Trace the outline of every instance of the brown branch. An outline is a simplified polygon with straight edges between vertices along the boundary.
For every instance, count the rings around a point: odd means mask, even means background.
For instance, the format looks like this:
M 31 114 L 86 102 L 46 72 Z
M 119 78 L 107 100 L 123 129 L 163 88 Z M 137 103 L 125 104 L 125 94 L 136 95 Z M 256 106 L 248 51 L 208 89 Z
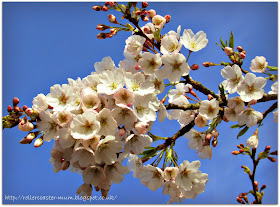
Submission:
M 189 110 L 194 110 L 198 109 L 200 104 L 198 103 L 192 104 L 188 104 L 184 106 L 185 105 L 177 105 L 173 104 L 169 103 L 171 104 L 165 105 L 165 106 L 167 110 L 174 109 Z
M 252 153 L 251 157 L 253 162 L 253 172 L 249 177 L 251 181 L 254 193 L 255 194 L 253 194 L 256 200 L 257 205 L 258 204 L 261 204 L 262 202 L 262 201 L 258 199 L 257 192 L 257 186 L 255 184 L 255 178 L 256 168 L 259 162 L 259 159 L 256 160 L 255 157 L 256 152 L 256 148 L 254 148 L 252 149 Z
M 278 95 L 276 94 L 268 94 L 264 93 L 263 97 L 260 99 L 256 101 L 259 102 L 264 102 L 272 100 L 277 100 L 278 99 Z
M 263 113 L 263 120 L 267 115 L 267 114 L 273 111 L 277 108 L 278 102 L 279 101 L 276 102 L 268 109 Z
M 221 101 L 219 96 L 209 89 L 204 86 L 199 82 L 194 80 L 188 75 L 183 77 L 185 79 L 185 83 L 191 84 L 193 87 L 195 89 L 206 95 L 210 94 L 215 98 L 220 101 Z

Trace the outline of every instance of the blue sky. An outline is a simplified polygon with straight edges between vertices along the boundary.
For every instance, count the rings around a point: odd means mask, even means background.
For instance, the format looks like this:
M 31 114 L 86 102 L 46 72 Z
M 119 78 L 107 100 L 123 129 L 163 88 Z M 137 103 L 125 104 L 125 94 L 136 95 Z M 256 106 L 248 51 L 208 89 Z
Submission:
M 111 56 L 116 65 L 123 57 L 124 41 L 131 34 L 122 32 L 110 39 L 100 40 L 96 38 L 97 33 L 96 25 L 100 23 L 108 24 L 107 17 L 110 12 L 95 12 L 90 8 L 96 3 L 3 3 L 3 115 L 7 115 L 6 108 L 12 101 L 13 97 L 17 96 L 20 100 L 20 106 L 27 105 L 31 107 L 33 98 L 39 93 L 47 94 L 51 85 L 67 83 L 67 78 L 85 77 L 94 70 L 94 62 L 99 61 L 106 56 Z M 162 31 L 176 30 L 179 24 L 184 29 L 192 29 L 195 33 L 202 29 L 206 34 L 209 41 L 207 47 L 200 51 L 192 54 L 189 60 L 189 64 L 199 64 L 201 68 L 197 71 L 191 71 L 190 75 L 196 80 L 201 82 L 214 91 L 218 93 L 218 86 L 223 79 L 220 73 L 221 67 L 203 68 L 202 63 L 206 61 L 219 62 L 228 60 L 221 50 L 215 43 L 221 38 L 228 39 L 232 30 L 235 38 L 235 45 L 241 45 L 246 51 L 246 58 L 244 62 L 244 68 L 249 70 L 251 60 L 258 56 L 265 56 L 270 66 L 277 66 L 277 44 L 277 3 L 212 3 L 150 3 L 149 7 L 157 10 L 158 14 L 163 15 L 170 14 L 172 18 Z M 83 182 L 81 175 L 66 171 L 55 174 L 49 161 L 50 153 L 53 143 L 44 143 L 42 147 L 36 149 L 31 145 L 22 145 L 18 142 L 27 134 L 15 129 L 10 130 L 4 129 L 3 136 L 3 203 L 86 203 L 82 201 L 9 201 L 5 200 L 5 195 L 34 195 L 75 196 L 76 190 Z M 186 139 L 182 137 L 176 143 L 175 149 L 179 156 L 179 163 L 185 160 L 193 161 L 200 160 L 202 172 L 208 173 L 209 177 L 205 192 L 199 195 L 194 199 L 185 200 L 184 204 L 236 204 L 236 198 L 240 192 L 248 192 L 251 188 L 251 184 L 247 176 L 239 166 L 244 165 L 252 167 L 251 159 L 245 156 L 233 156 L 231 152 L 237 149 L 236 144 L 245 143 L 248 137 L 253 134 L 256 127 L 252 127 L 240 140 L 235 139 L 239 131 L 229 127 L 235 123 L 221 124 L 217 129 L 220 133 L 218 146 L 213 149 L 213 160 L 202 160 L 198 158 L 195 151 L 188 148 Z M 130 174 L 125 176 L 124 181 L 120 185 L 113 184 L 108 195 L 117 196 L 114 201 L 93 201 L 87 203 L 142 204 L 159 204 L 168 202 L 169 196 L 162 196 L 162 188 L 154 192 L 141 184 L 139 179 L 133 178 Z M 267 184 L 262 203 L 271 204 L 277 203 L 277 163 L 272 163 L 266 159 L 261 162 L 257 168 L 256 179 L 260 185 Z M 277 150 L 277 123 L 273 123 L 273 115 L 269 114 L 259 132 L 260 142 L 258 151 L 263 150 L 267 145 L 271 145 L 273 150 Z M 156 122 L 153 126 L 152 133 L 162 136 L 172 136 L 179 128 L 178 121 L 166 121 L 162 123 Z M 253 108 L 263 112 L 275 102 L 272 101 Z M 269 81 L 264 91 L 269 92 L 271 83 Z M 187 49 L 182 49 L 183 53 L 187 56 Z M 199 94 L 200 99 L 206 99 L 203 95 Z M 98 191 L 92 195 L 101 195 Z M 120 15 L 115 13 L 118 20 Z

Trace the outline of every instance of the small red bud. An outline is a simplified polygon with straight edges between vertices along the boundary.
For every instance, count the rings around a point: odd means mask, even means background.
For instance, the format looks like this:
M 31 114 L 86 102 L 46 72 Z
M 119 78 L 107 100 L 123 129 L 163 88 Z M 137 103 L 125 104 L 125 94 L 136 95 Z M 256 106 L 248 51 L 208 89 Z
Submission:
M 266 146 L 265 151 L 269 151 L 271 148 L 271 146 Z
M 14 109 L 15 112 L 22 112 L 23 111 L 19 106 L 15 106 Z
M 13 106 L 17 106 L 19 102 L 19 99 L 16 97 L 14 97 L 13 102 Z
M 105 33 L 106 38 L 111 38 L 113 35 L 110 33 Z
M 167 23 L 171 20 L 171 16 L 169 15 L 165 15 L 164 18 L 166 19 L 166 23 Z
M 8 113 L 9 112 L 12 112 L 13 110 L 13 108 L 9 105 L 7 108 Z
M 103 8 L 101 6 L 97 5 L 95 6 L 93 6 L 92 9 L 96 11 L 99 11 Z
M 212 137 L 212 134 L 211 133 L 207 133 L 206 138 L 205 136 L 206 140 L 210 141 Z
M 109 14 L 108 16 L 108 20 L 112 23 L 116 23 L 114 24 L 118 23 L 115 16 L 112 14 Z
M 266 187 L 266 185 L 262 185 L 261 189 L 259 190 L 261 191 L 265 189 Z
M 145 11 L 142 11 L 141 15 L 145 15 L 149 12 L 147 10 L 143 10 Z
M 245 152 L 244 151 L 244 149 L 242 148 L 238 151 L 241 153 Z
M 112 35 L 116 35 L 118 31 L 118 29 L 114 28 L 113 27 L 110 31 L 110 32 Z
M 135 13 L 136 15 L 140 15 L 141 14 L 141 10 L 137 10 Z
M 102 31 L 103 31 L 109 28 L 110 27 L 103 24 L 98 24 L 96 28 L 97 30 Z
M 148 7 L 148 2 L 142 2 L 142 8 L 144 8 Z
M 53 109 L 53 107 L 49 105 L 48 104 L 48 109 Z
M 268 157 L 270 156 L 266 157 L 272 162 L 276 162 L 276 159 L 272 157 Z
M 245 147 L 243 143 L 241 143 L 240 146 L 244 148 Z
M 233 156 L 234 155 L 237 155 L 241 153 L 238 151 L 232 151 Z
M 142 21 L 147 22 L 149 21 L 148 17 L 146 16 L 145 15 L 142 19 Z
M 226 54 L 227 55 L 229 56 L 233 54 L 234 52 L 232 48 L 230 47 L 226 47 L 225 46 L 224 51 Z
M 27 108 L 28 108 L 25 104 L 22 108 L 24 112 Z
M 203 65 L 204 67 L 208 67 L 216 65 L 214 64 L 216 63 L 208 62 L 204 62 Z
M 208 94 L 208 100 L 212 100 L 214 97 L 210 94 Z
M 109 2 L 105 2 L 104 4 L 105 6 L 109 5 Z
M 99 33 L 97 36 L 98 39 L 105 39 L 106 38 L 106 34 L 104 33 Z
M 109 6 L 112 7 L 116 6 L 115 5 L 115 2 L 109 2 Z
M 108 11 L 108 7 L 107 6 L 103 6 L 102 9 L 104 12 Z
M 239 197 L 237 197 L 237 202 L 242 203 L 240 204 L 245 204 L 245 202 Z
M 198 70 L 199 69 L 199 65 L 197 64 L 193 64 L 190 68 L 193 70 Z
M 278 150 L 275 151 L 270 153 L 272 155 L 278 155 Z
M 243 50 L 242 46 L 238 46 L 237 49 L 239 52 L 242 52 Z
M 241 59 L 245 59 L 246 55 L 246 54 L 242 52 L 240 53 L 239 54 L 239 58 Z

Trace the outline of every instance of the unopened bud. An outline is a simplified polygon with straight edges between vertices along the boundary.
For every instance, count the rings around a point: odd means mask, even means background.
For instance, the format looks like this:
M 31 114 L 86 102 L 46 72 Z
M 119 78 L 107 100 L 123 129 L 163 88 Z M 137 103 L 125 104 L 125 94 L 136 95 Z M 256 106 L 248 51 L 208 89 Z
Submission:
M 7 108 L 8 113 L 9 112 L 12 112 L 13 110 L 13 108 L 9 105 Z
M 255 99 L 252 100 L 248 103 L 251 105 L 255 105 L 257 102 L 257 100 L 253 100 Z
M 103 8 L 101 6 L 97 5 L 95 6 L 93 6 L 92 9 L 96 11 L 99 11 Z
M 113 29 L 110 29 L 110 33 L 113 35 L 116 35 L 118 31 L 119 30 L 115 28 L 111 28 Z
M 53 109 L 53 107 L 49 105 L 48 104 L 48 109 Z
M 149 12 L 147 10 L 143 10 L 141 13 L 141 15 L 145 15 Z
M 227 55 L 229 56 L 233 54 L 234 52 L 232 48 L 230 47 L 226 47 L 225 46 L 224 51 L 226 54 Z
M 211 132 L 213 137 L 216 138 L 220 135 L 219 134 L 217 130 L 215 129 Z
M 103 31 L 109 28 L 110 27 L 103 24 L 98 24 L 96 28 L 97 30 L 102 31 Z
M 167 23 L 171 20 L 171 16 L 169 15 L 165 15 L 164 18 L 166 19 L 166 23 Z
M 245 152 L 244 151 L 244 149 L 242 148 L 238 151 L 241 153 Z
M 216 65 L 215 64 L 211 62 L 204 62 L 203 65 L 204 67 L 208 67 Z
M 112 23 L 118 23 L 115 16 L 113 14 L 109 14 L 108 16 L 108 20 Z
M 193 70 L 198 70 L 199 69 L 199 65 L 197 64 L 193 64 L 190 68 Z
M 210 141 L 212 137 L 212 134 L 211 133 L 207 133 L 205 139 L 206 137 L 206 140 Z
M 142 2 L 142 8 L 144 8 L 148 7 L 148 2 Z
M 135 70 L 139 71 L 141 68 L 139 64 L 136 64 L 134 67 Z
M 126 133 L 126 130 L 124 128 L 120 128 L 122 129 L 119 129 L 119 135 L 122 136 Z
M 27 108 L 28 108 L 25 104 L 22 108 L 24 112 Z
M 64 171 L 68 169 L 70 165 L 70 162 L 64 161 L 62 164 L 61 169 Z
M 101 189 L 102 198 L 105 199 L 107 198 L 108 194 L 109 191 L 107 190 Z
M 98 39 L 105 39 L 106 38 L 106 34 L 104 33 L 99 33 L 97 36 Z
M 240 53 L 239 54 L 239 58 L 241 59 L 245 59 L 246 55 L 246 54 L 242 52 Z
M 141 10 L 137 10 L 135 13 L 136 15 L 140 15 L 141 14 Z
M 31 141 L 36 138 L 36 136 L 34 132 L 32 132 L 30 133 L 26 136 L 26 139 L 29 141 Z
M 149 21 L 149 20 L 147 16 L 143 16 L 141 17 L 142 21 L 146 22 Z
M 156 15 L 156 11 L 154 9 L 150 9 L 147 13 L 148 17 L 151 18 L 152 18 Z
M 108 7 L 107 6 L 103 6 L 102 9 L 104 12 L 108 11 Z
M 240 143 L 240 146 L 244 148 L 245 147 L 243 143 Z
M 262 188 L 261 186 L 260 191 L 264 190 L 266 187 L 266 185 L 262 185 Z
M 165 98 L 162 98 L 160 102 L 163 104 L 164 104 L 167 98 L 167 96 L 163 97 Z
M 31 108 L 27 108 L 25 111 L 26 115 L 29 116 L 33 113 L 33 109 Z
M 218 140 L 212 140 L 212 146 L 215 147 L 217 146 L 218 142 Z
M 240 53 L 241 52 L 243 51 L 243 47 L 242 46 L 238 46 L 237 49 Z
M 106 38 L 110 38 L 114 36 L 110 33 L 105 33 Z
M 258 191 L 258 182 L 256 181 L 254 181 L 254 186 L 256 191 Z
M 226 116 L 223 116 L 223 121 L 228 122 L 229 122 L 229 121 Z
M 19 103 L 19 99 L 16 97 L 14 97 L 13 100 L 13 106 L 17 106 Z
M 22 144 L 29 144 L 33 141 L 31 140 L 26 139 L 28 138 L 23 138 L 22 141 L 21 139 L 19 143 Z
M 245 204 L 245 202 L 239 197 L 237 197 L 237 202 L 242 203 L 240 204 Z
M 246 51 L 244 50 L 243 49 L 242 53 L 246 54 Z
M 278 150 L 275 151 L 270 153 L 272 155 L 278 155 Z
M 148 34 L 151 32 L 151 28 L 147 26 L 144 26 L 143 31 Z
M 276 162 L 276 159 L 272 157 L 268 157 L 270 156 L 266 157 L 272 162 Z
M 39 139 L 36 139 L 34 143 L 34 147 L 37 147 L 35 148 L 42 146 L 43 144 L 43 139 L 41 138 L 37 138 Z
M 135 123 L 135 126 L 134 126 L 138 133 L 141 134 L 146 134 L 147 133 L 147 129 L 149 125 L 148 123 L 144 122 L 139 122 Z
M 14 109 L 12 109 L 16 112 L 22 112 L 23 110 L 18 106 L 14 106 Z
M 18 124 L 18 129 L 22 131 L 32 131 L 34 129 L 34 125 L 30 122 L 27 121 L 25 124 L 22 120 L 21 123 Z
M 245 196 L 242 198 L 247 202 L 245 203 L 249 203 L 248 198 L 249 197 Z
M 239 155 L 241 153 L 238 151 L 232 151 L 232 154 L 235 155 Z
M 270 151 L 271 147 L 272 146 L 266 146 L 264 151 Z
M 115 5 L 115 2 L 109 2 L 109 6 L 112 7 L 116 6 Z

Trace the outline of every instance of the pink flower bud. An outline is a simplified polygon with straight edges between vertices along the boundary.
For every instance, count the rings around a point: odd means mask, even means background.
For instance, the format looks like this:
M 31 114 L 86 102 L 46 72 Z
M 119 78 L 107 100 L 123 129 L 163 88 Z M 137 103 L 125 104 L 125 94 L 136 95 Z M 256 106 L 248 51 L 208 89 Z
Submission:
M 140 70 L 141 69 L 139 64 L 136 64 L 134 67 L 135 70 Z
M 29 144 L 33 141 L 31 140 L 27 140 L 26 138 L 22 138 L 24 139 L 21 139 L 19 143 L 22 144 Z
M 93 6 L 92 9 L 96 11 L 99 11 L 103 8 L 101 6 L 97 5 L 95 6 Z
M 104 33 L 99 33 L 97 36 L 98 39 L 105 39 L 106 38 L 106 34 Z
M 252 100 L 248 103 L 251 105 L 255 105 L 257 102 L 257 100 Z
M 169 15 L 165 15 L 164 18 L 166 19 L 166 23 L 167 23 L 171 20 L 171 16 Z
M 265 149 L 265 151 L 269 151 L 271 148 L 271 146 L 266 146 Z
M 108 7 L 107 6 L 103 6 L 102 9 L 104 12 L 108 11 Z
M 233 156 L 234 155 L 237 155 L 241 153 L 238 151 L 232 151 Z
M 119 129 L 119 135 L 122 136 L 126 133 L 126 130 L 124 128 L 120 128 L 122 129 Z
M 219 135 L 218 131 L 215 129 L 211 132 L 211 133 L 214 138 L 217 138 Z
M 98 24 L 96 28 L 97 30 L 102 31 L 103 31 L 109 28 L 110 27 L 103 24 Z
M 31 108 L 27 108 L 25 111 L 26 115 L 29 116 L 33 113 L 33 109 Z
M 13 110 L 16 112 L 22 112 L 23 111 L 19 106 L 15 106 Z
M 211 133 L 207 133 L 206 136 L 206 140 L 210 141 L 212 137 Z
M 147 13 L 147 14 L 149 18 L 153 18 L 156 14 L 156 11 L 152 9 L 150 9 Z
M 16 97 L 14 97 L 13 102 L 13 106 L 17 106 L 19 102 L 19 99 Z
M 145 15 L 142 19 L 142 21 L 146 22 L 149 21 L 148 17 L 146 16 Z
M 110 33 L 105 33 L 106 38 L 111 38 L 113 35 Z
M 143 26 L 145 27 L 143 29 L 145 33 L 149 34 L 151 32 L 151 28 L 147 26 Z
M 118 29 L 114 28 L 113 27 L 110 31 L 110 32 L 112 35 L 116 35 L 118 31 Z
M 134 126 L 138 133 L 142 134 L 146 134 L 147 132 L 147 127 L 150 125 L 148 123 L 144 122 L 139 122 L 135 123 L 135 126 Z
M 144 8 L 148 7 L 148 2 L 142 2 L 142 8 Z
M 141 12 L 141 15 L 145 15 L 149 12 L 146 10 L 145 10 Z
M 245 204 L 245 203 L 241 198 L 237 197 L 237 202 L 242 203 L 240 204 Z
M 137 10 L 135 13 L 136 15 L 140 15 L 141 14 L 141 10 Z
M 32 141 L 35 137 L 36 139 L 36 136 L 34 132 L 29 133 L 26 137 L 26 138 L 28 141 Z
M 8 113 L 9 112 L 12 112 L 13 110 L 13 108 L 9 105 L 7 108 Z
M 36 139 L 34 143 L 34 147 L 37 147 L 35 148 L 42 146 L 43 144 L 43 139 L 41 138 L 37 138 L 39 139 Z
M 230 47 L 226 47 L 225 46 L 224 51 L 226 54 L 227 55 L 229 56 L 233 54 L 234 52 L 232 48 Z
M 242 52 L 240 53 L 239 54 L 239 58 L 241 59 L 245 59 L 246 55 L 246 54 Z
M 24 112 L 27 108 L 28 108 L 25 104 L 22 108 Z
M 190 68 L 193 70 L 198 70 L 199 69 L 199 65 L 197 64 L 193 64 Z
M 212 100 L 214 97 L 210 94 L 208 94 L 207 98 L 208 96 L 208 100 Z
M 30 131 L 34 129 L 34 125 L 30 122 L 26 121 L 28 122 L 21 121 L 18 125 L 18 129 L 22 131 Z
M 243 51 L 243 47 L 242 46 L 238 46 L 237 49 L 240 53 L 241 52 Z
M 115 16 L 113 14 L 109 14 L 108 16 L 108 20 L 112 23 L 118 23 Z
M 272 162 L 276 162 L 276 159 L 272 157 L 268 157 L 270 156 L 266 157 Z
M 243 153 L 244 151 L 243 147 L 242 149 L 239 150 L 240 153 Z
M 215 64 L 211 62 L 204 62 L 203 65 L 204 67 L 208 67 L 216 65 Z
M 116 6 L 115 5 L 115 2 L 109 2 L 109 6 L 112 7 Z

